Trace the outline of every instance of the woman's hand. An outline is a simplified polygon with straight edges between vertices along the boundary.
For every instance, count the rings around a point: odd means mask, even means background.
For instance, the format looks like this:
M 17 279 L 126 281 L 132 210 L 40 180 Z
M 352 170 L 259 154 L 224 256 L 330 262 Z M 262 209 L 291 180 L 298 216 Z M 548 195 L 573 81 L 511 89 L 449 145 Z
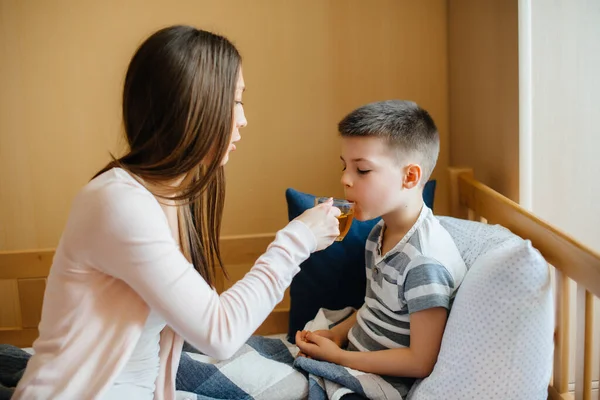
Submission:
M 340 235 L 339 226 L 339 222 L 337 218 L 341 213 L 339 209 L 333 206 L 333 200 L 331 199 L 326 202 L 320 204 L 312 208 L 307 210 L 299 216 L 296 219 L 304 223 L 313 233 L 317 241 L 317 246 L 316 251 L 323 250 L 332 244 L 336 237 Z

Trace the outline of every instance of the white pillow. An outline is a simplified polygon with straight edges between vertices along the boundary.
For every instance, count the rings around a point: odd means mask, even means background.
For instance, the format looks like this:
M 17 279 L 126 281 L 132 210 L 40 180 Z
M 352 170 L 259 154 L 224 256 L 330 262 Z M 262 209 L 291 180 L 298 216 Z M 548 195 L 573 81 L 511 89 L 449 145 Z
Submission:
M 415 384 L 407 398 L 411 400 L 456 399 L 546 399 L 552 369 L 554 316 L 550 276 L 548 265 L 539 252 L 532 247 L 530 242 L 520 238 L 501 227 L 450 218 L 441 217 L 440 221 L 453 237 L 469 269 L 455 299 L 444 334 L 440 353 L 433 372 L 429 377 Z

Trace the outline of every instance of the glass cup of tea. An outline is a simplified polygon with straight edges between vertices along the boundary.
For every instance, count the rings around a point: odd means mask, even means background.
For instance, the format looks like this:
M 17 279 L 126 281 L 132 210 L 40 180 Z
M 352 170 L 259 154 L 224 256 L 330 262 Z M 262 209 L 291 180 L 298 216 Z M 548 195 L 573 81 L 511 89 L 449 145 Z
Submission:
M 333 206 L 340 209 L 341 213 L 338 217 L 340 234 L 334 241 L 342 241 L 348 232 L 351 226 L 353 220 L 355 203 L 342 199 L 337 199 L 333 198 Z M 328 197 L 315 197 L 315 205 L 325 202 L 330 198 Z

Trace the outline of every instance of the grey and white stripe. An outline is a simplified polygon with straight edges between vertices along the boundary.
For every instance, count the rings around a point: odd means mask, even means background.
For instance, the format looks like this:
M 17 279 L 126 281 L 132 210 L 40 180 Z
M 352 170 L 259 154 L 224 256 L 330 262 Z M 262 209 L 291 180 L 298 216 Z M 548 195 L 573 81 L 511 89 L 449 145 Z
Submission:
M 450 308 L 456 291 L 466 272 L 466 267 L 452 239 L 425 205 L 416 223 L 400 242 L 386 254 L 382 255 L 380 250 L 381 238 L 384 222 L 380 221 L 369 234 L 365 247 L 365 256 L 367 280 L 365 303 L 357 313 L 357 324 L 350 330 L 349 337 L 351 347 L 361 351 L 370 351 L 410 346 L 410 314 L 416 312 L 436 307 Z

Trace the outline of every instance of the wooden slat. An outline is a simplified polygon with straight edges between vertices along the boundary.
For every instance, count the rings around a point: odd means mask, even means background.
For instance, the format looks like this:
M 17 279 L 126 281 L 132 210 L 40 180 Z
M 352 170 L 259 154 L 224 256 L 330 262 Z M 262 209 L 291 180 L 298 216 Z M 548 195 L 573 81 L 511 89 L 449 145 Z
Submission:
M 480 222 L 486 224 L 488 223 L 487 219 L 482 216 L 477 212 L 473 210 L 469 209 L 468 210 L 467 215 L 467 219 L 471 221 Z
M 569 338 L 570 328 L 569 324 L 570 296 L 570 285 L 569 279 L 560 271 L 555 269 L 556 289 L 556 324 L 554 358 L 553 384 L 559 394 L 568 392 L 569 378 Z
M 49 272 L 54 254 L 54 249 L 34 250 L 0 252 L 0 327 L 11 327 L 0 332 L 0 343 L 7 343 L 25 347 L 30 346 L 37 335 L 37 327 L 39 323 L 45 287 L 45 279 Z M 235 276 L 228 283 L 221 274 L 217 273 L 215 286 L 220 292 L 231 285 L 245 273 L 266 250 L 268 245 L 274 240 L 274 234 L 226 236 L 221 238 L 221 252 L 226 267 L 231 265 Z M 286 292 L 283 302 L 279 304 L 276 310 L 259 329 L 259 332 L 278 333 L 287 332 L 289 301 L 289 293 Z M 237 270 L 238 264 L 244 264 L 245 271 Z
M 575 400 L 589 400 L 584 397 L 584 370 L 585 338 L 585 290 L 582 285 L 577 284 L 576 303 L 576 325 L 575 372 Z
M 600 255 L 575 240 L 566 234 L 535 216 L 517 204 L 477 181 L 467 172 L 457 176 L 461 206 L 456 206 L 457 210 L 464 207 L 472 209 L 481 215 L 487 218 L 490 223 L 497 223 L 507 228 L 517 235 L 530 240 L 534 246 L 540 251 L 548 262 L 574 280 L 596 296 L 600 297 Z
M 592 349 L 593 343 L 592 339 L 593 323 L 593 296 L 578 284 L 577 287 L 577 334 L 576 349 L 575 400 L 591 400 L 592 392 Z
M 594 322 L 593 305 L 594 297 L 590 292 L 586 291 L 585 294 L 585 322 L 584 355 L 584 385 L 583 389 L 584 393 L 584 400 L 592 400 L 592 371 L 593 349 L 593 326 Z
M 40 278 L 48 276 L 55 250 L 53 249 L 44 249 L 40 250 L 6 251 L 0 252 L 0 279 Z M 267 247 L 274 239 L 274 233 L 266 233 L 268 234 L 248 235 L 223 236 L 220 242 L 222 257 L 225 264 L 233 264 L 252 263 L 261 255 L 266 251 Z
M 253 264 L 266 250 L 268 245 L 274 240 L 275 235 L 272 232 L 267 234 L 250 235 L 223 236 L 220 242 L 222 259 L 225 265 L 232 264 L 242 264 L 249 263 Z
M 37 328 L 41 317 L 41 312 L 46 282 L 46 278 L 37 278 L 33 279 L 22 279 L 18 280 L 19 294 L 19 298 L 21 306 L 21 312 L 22 328 Z
M 553 387 L 549 387 L 548 390 L 548 398 L 551 400 L 574 400 L 572 393 L 567 392 L 565 393 L 560 393 Z
M 468 209 L 467 219 L 471 221 L 478 221 L 479 217 L 475 211 L 471 209 Z
M 54 253 L 54 249 L 45 249 L 41 250 L 13 251 L 0 252 L 0 279 L 42 278 L 48 276 Z
M 12 329 L 0 328 L 0 343 L 6 344 L 10 344 L 14 346 L 25 348 L 26 347 L 31 347 L 33 342 L 38 336 L 38 330 L 33 328 L 23 329 Z
M 450 187 L 449 193 L 450 197 L 449 202 L 451 215 L 456 218 L 468 219 L 469 209 L 462 204 L 461 205 L 459 191 L 460 190 L 458 180 L 459 176 L 464 175 L 474 177 L 473 170 L 469 168 L 457 168 L 453 167 L 449 169 L 449 181 Z
M 17 279 L 4 279 L 0 281 L 0 328 L 7 327 L 21 327 L 21 316 L 18 292 Z

